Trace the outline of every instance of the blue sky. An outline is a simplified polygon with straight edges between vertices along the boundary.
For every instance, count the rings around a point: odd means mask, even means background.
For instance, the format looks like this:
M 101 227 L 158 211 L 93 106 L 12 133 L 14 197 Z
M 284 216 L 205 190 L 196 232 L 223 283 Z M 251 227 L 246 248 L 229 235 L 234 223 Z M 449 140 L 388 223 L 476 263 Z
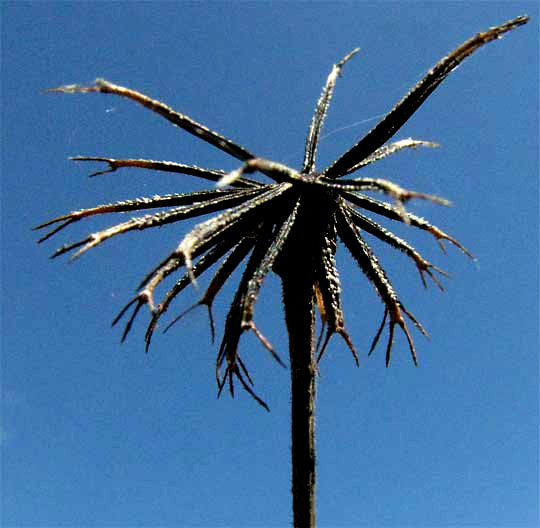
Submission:
M 432 261 L 453 274 L 443 294 L 432 287 L 425 292 L 414 269 L 403 256 L 374 246 L 405 303 L 431 332 L 431 341 L 415 335 L 421 366 L 414 369 L 403 336 L 398 336 L 390 369 L 385 369 L 383 349 L 367 359 L 367 349 L 383 312 L 376 295 L 343 249 L 339 253 L 347 326 L 363 357 L 357 370 L 345 345 L 335 338 L 321 363 L 317 405 L 318 517 L 320 527 L 356 526 L 431 527 L 441 526 L 530 527 L 538 525 L 538 342 L 538 116 L 538 6 L 537 2 L 263 3 L 3 3 L 2 8 L 2 401 L 1 429 L 3 526 L 157 527 L 273 527 L 290 525 L 289 377 L 248 334 L 242 342 L 243 355 L 250 358 L 257 389 L 272 408 L 268 414 L 243 393 L 217 399 L 213 367 L 218 344 L 211 344 L 205 310 L 194 311 L 166 335 L 157 335 L 148 356 L 143 352 L 144 315 L 125 344 L 110 322 L 131 296 L 141 277 L 177 243 L 190 227 L 188 223 L 118 238 L 87 254 L 74 264 L 47 258 L 58 246 L 114 222 L 104 219 L 83 223 L 39 247 L 31 227 L 57 214 L 102 202 L 203 188 L 204 184 L 189 176 L 126 170 L 88 180 L 87 175 L 98 168 L 66 160 L 77 154 L 162 159 L 232 170 L 238 163 L 146 111 L 112 96 L 43 94 L 44 88 L 105 78 L 155 96 L 262 156 L 299 167 L 310 115 L 332 64 L 357 45 L 363 49 L 344 69 L 336 90 L 319 150 L 320 167 L 326 165 L 363 135 L 438 59 L 475 33 L 526 12 L 534 18 L 529 24 L 486 46 L 461 65 L 396 136 L 438 141 L 442 148 L 400 153 L 370 169 L 369 174 L 394 180 L 403 186 L 447 196 L 455 205 L 447 210 L 424 202 L 410 207 L 461 240 L 479 258 L 474 264 L 450 247 L 445 256 L 430 238 L 400 230 Z M 268 279 L 255 315 L 260 328 L 285 358 L 287 351 L 277 278 Z M 217 300 L 215 313 L 220 331 L 232 286 Z M 190 289 L 175 307 L 179 312 L 196 300 L 199 292 Z

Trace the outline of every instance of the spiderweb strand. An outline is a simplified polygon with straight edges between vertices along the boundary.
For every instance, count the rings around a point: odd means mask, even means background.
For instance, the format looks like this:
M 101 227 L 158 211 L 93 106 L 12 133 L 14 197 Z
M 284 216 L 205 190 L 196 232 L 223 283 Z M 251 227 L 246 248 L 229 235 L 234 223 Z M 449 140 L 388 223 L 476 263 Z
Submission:
M 340 61 L 334 65 L 331 72 L 328 77 L 317 104 L 308 133 L 306 140 L 305 151 L 302 173 L 312 173 L 315 169 L 315 160 L 317 147 L 322 127 L 327 114 L 328 109 L 333 93 L 338 76 L 341 74 L 341 70 L 344 64 L 360 51 L 360 48 L 355 48 Z
M 142 105 L 165 118 L 175 125 L 183 129 L 194 136 L 198 137 L 221 150 L 242 161 L 257 157 L 243 147 L 224 137 L 201 124 L 189 117 L 174 110 L 160 101 L 151 98 L 139 92 L 107 81 L 103 79 L 96 79 L 95 84 L 91 86 L 86 86 L 75 84 L 62 86 L 55 88 L 48 89 L 47 92 L 78 93 L 84 93 L 97 92 L 109 94 L 114 94 L 131 100 Z
M 505 33 L 518 27 L 528 22 L 529 16 L 520 16 L 501 25 L 479 33 L 465 42 L 436 64 L 419 83 L 418 82 L 373 129 L 357 143 L 323 171 L 324 176 L 331 179 L 338 178 L 347 174 L 349 170 L 372 154 L 394 135 L 422 104 L 425 100 L 450 73 L 467 57 L 483 45 L 499 38 Z

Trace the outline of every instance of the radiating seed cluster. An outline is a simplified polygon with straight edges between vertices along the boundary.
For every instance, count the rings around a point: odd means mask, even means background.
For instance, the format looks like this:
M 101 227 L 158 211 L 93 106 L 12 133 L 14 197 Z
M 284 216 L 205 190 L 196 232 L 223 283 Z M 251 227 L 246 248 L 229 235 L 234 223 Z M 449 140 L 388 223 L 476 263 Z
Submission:
M 482 45 L 527 22 L 528 17 L 520 17 L 472 37 L 435 65 L 368 134 L 324 170 L 317 172 L 315 166 L 317 145 L 335 85 L 343 67 L 359 50 L 355 49 L 334 65 L 319 98 L 307 136 L 302 171 L 258 157 L 241 146 L 160 102 L 133 90 L 99 79 L 91 86 L 70 85 L 49 90 L 64 93 L 97 92 L 121 96 L 144 106 L 176 125 L 242 162 L 239 168 L 231 172 L 166 161 L 78 156 L 73 160 L 105 162 L 109 167 L 92 175 L 99 175 L 128 167 L 186 174 L 216 182 L 216 187 L 205 191 L 134 199 L 78 210 L 41 224 L 36 229 L 54 226 L 39 241 L 43 241 L 75 222 L 94 215 L 147 210 L 155 211 L 114 225 L 58 249 L 52 257 L 73 251 L 72 259 L 115 236 L 134 230 L 141 230 L 214 213 L 211 218 L 196 225 L 184 238 L 140 283 L 137 294 L 120 313 L 113 323 L 117 323 L 133 308 L 122 333 L 125 340 L 141 307 L 149 306 L 150 320 L 145 337 L 147 349 L 159 321 L 175 298 L 214 264 L 219 264 L 198 303 L 207 307 L 214 338 L 213 301 L 233 272 L 245 262 L 242 275 L 225 321 L 225 328 L 216 363 L 216 374 L 220 393 L 227 382 L 233 394 L 235 378 L 266 409 L 266 405 L 253 390 L 253 382 L 239 351 L 239 340 L 244 332 L 251 330 L 279 364 L 284 363 L 254 323 L 254 309 L 264 280 L 271 270 L 283 277 L 288 266 L 308 267 L 313 273 L 313 304 L 317 306 L 324 327 L 317 345 L 317 361 L 322 357 L 333 334 L 343 337 L 358 364 L 358 354 L 345 327 L 341 298 L 341 289 L 335 256 L 339 240 L 343 243 L 375 289 L 383 304 L 384 317 L 371 346 L 372 353 L 386 325 L 389 329 L 386 350 L 386 364 L 390 361 L 396 325 L 404 333 L 415 365 L 417 361 L 414 343 L 405 319 L 410 320 L 422 334 L 425 329 L 403 305 L 382 266 L 365 239 L 365 232 L 405 254 L 415 265 L 425 286 L 428 277 L 442 290 L 438 276 L 447 274 L 421 256 L 416 249 L 384 227 L 374 217 L 380 217 L 407 224 L 431 234 L 440 245 L 445 240 L 456 246 L 467 255 L 472 256 L 458 241 L 427 221 L 407 211 L 404 204 L 410 199 L 422 199 L 445 205 L 447 201 L 439 197 L 405 189 L 385 179 L 355 177 L 351 179 L 343 178 L 370 164 L 406 148 L 435 147 L 436 143 L 409 138 L 386 144 L 389 140 L 458 64 Z M 155 289 L 164 279 L 182 269 L 180 276 L 157 304 L 154 298 Z M 259 172 L 271 181 L 266 184 L 247 176 Z M 292 248 L 306 243 L 305 259 L 301 250 Z M 388 196 L 387 202 L 372 195 Z M 165 328 L 167 329 L 183 315 L 185 311 Z

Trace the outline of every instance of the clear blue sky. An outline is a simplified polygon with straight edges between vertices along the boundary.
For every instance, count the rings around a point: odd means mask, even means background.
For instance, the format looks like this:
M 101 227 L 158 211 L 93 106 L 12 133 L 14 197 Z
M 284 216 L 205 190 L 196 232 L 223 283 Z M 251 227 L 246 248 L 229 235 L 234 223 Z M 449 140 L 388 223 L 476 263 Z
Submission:
M 383 349 L 367 359 L 367 350 L 382 313 L 379 300 L 343 249 L 339 254 L 348 328 L 363 357 L 357 370 L 345 345 L 335 338 L 321 364 L 317 407 L 318 515 L 320 527 L 538 526 L 538 314 L 538 121 L 538 6 L 537 2 L 263 3 L 2 3 L 2 505 L 2 526 L 157 527 L 278 527 L 290 525 L 289 374 L 273 362 L 250 335 L 242 343 L 243 357 L 249 357 L 258 390 L 272 408 L 268 414 L 243 393 L 217 400 L 213 369 L 218 344 L 211 344 L 205 310 L 192 312 L 169 333 L 156 335 L 149 355 L 143 350 L 144 314 L 123 346 L 110 323 L 146 272 L 182 239 L 189 225 L 173 225 L 156 232 L 134 233 L 107 243 L 72 264 L 47 258 L 58 246 L 113 222 L 109 218 L 83 223 L 39 247 L 31 227 L 57 214 L 106 201 L 202 188 L 203 184 L 189 176 L 126 170 L 88 180 L 93 166 L 66 161 L 77 154 L 162 159 L 232 170 L 238 163 L 144 110 L 112 96 L 43 94 L 42 88 L 103 78 L 144 91 L 228 136 L 261 156 L 299 167 L 310 115 L 332 64 L 357 45 L 363 50 L 346 66 L 335 93 L 320 149 L 320 166 L 330 162 L 366 132 L 438 59 L 476 32 L 527 12 L 534 20 L 479 51 L 458 68 L 396 136 L 438 141 L 443 147 L 402 153 L 376 165 L 370 173 L 418 190 L 444 195 L 455 203 L 449 210 L 423 203 L 411 207 L 460 239 L 479 259 L 473 264 L 452 248 L 444 256 L 430 238 L 400 230 L 433 262 L 452 273 L 443 295 L 433 287 L 424 292 L 414 268 L 403 256 L 375 247 L 406 304 L 429 329 L 430 342 L 415 334 L 421 367 L 413 368 L 403 336 L 398 336 L 391 367 L 385 370 Z M 256 312 L 257 324 L 283 355 L 288 356 L 277 279 L 270 278 Z M 215 305 L 219 331 L 232 290 L 227 289 Z M 199 296 L 191 288 L 175 307 L 179 312 Z

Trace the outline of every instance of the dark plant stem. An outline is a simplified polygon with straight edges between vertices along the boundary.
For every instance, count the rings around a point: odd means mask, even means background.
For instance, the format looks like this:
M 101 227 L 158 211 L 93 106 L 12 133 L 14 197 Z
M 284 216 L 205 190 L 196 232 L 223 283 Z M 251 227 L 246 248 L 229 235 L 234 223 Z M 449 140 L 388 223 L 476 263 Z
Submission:
M 291 377 L 291 438 L 292 472 L 293 522 L 294 528 L 314 528 L 316 515 L 315 506 L 316 461 L 315 438 L 315 405 L 317 364 L 315 350 L 315 292 L 317 263 L 321 261 L 321 250 L 324 238 L 329 235 L 329 225 L 335 209 L 335 200 L 333 196 L 315 192 L 307 186 L 302 191 L 299 209 L 292 229 L 280 256 L 275 262 L 273 270 L 281 277 L 289 346 Z M 313 211 L 324 211 L 325 214 L 312 215 Z
M 291 378 L 291 429 L 293 522 L 295 528 L 313 528 L 315 524 L 315 403 L 316 388 L 315 384 L 316 366 L 314 356 L 314 334 L 313 283 L 308 273 L 303 276 L 283 277 L 283 295 L 287 312 L 285 316 L 288 329 L 289 339 Z

